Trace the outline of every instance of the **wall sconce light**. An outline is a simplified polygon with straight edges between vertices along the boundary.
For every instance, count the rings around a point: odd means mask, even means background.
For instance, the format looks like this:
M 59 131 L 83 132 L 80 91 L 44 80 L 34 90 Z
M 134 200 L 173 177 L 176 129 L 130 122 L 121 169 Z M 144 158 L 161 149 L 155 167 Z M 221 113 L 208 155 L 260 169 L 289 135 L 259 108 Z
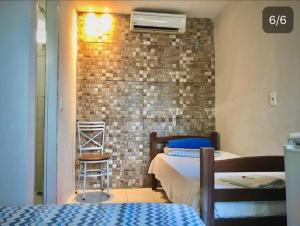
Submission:
M 85 36 L 87 40 L 101 38 L 104 36 L 108 35 L 108 34 L 112 29 L 112 23 L 113 19 L 111 15 L 109 14 L 103 14 L 99 16 L 94 13 L 87 13 L 86 17 L 85 18 Z

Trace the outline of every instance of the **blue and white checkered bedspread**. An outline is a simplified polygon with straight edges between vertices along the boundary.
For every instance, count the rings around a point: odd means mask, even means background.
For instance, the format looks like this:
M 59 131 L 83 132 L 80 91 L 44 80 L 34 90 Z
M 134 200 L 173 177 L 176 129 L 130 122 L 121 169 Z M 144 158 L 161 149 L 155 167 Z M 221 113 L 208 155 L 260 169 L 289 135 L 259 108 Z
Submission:
M 147 203 L 126 203 L 122 204 L 79 204 L 57 205 L 47 205 L 25 206 L 16 207 L 8 206 L 0 206 L 0 225 L 72 225 L 79 225 L 124 226 L 204 226 L 196 212 L 191 208 L 185 205 L 173 204 Z

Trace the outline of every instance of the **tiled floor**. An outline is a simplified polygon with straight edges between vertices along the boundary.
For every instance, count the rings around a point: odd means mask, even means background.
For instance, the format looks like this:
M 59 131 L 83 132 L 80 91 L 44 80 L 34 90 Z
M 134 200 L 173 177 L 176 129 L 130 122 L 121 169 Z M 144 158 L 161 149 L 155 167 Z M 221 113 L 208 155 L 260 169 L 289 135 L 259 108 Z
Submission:
M 117 203 L 140 202 L 149 202 L 166 203 L 171 202 L 167 199 L 166 195 L 162 189 L 158 189 L 157 191 L 152 191 L 151 188 L 139 188 L 135 189 L 111 189 L 111 194 L 109 198 L 106 195 L 106 193 L 101 191 L 100 189 L 96 190 L 88 190 L 86 193 L 86 199 L 84 202 L 82 199 L 81 192 L 83 192 L 79 189 L 78 194 L 74 194 L 68 199 L 67 203 Z

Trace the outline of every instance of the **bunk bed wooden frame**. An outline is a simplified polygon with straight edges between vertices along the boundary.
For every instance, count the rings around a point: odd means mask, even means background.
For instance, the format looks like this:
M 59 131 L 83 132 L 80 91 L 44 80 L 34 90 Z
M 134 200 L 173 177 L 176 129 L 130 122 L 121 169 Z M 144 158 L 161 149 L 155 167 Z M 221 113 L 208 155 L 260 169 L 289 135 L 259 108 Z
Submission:
M 287 221 L 286 216 L 254 217 L 242 218 L 215 218 L 214 211 L 215 202 L 221 202 L 256 201 L 282 201 L 286 200 L 285 189 L 280 188 L 268 189 L 250 189 L 246 188 L 226 189 L 215 189 L 215 173 L 232 172 L 284 172 L 284 156 L 271 156 L 249 157 L 244 157 L 224 160 L 214 161 L 214 150 L 210 148 L 205 148 L 201 149 L 200 158 L 200 215 L 206 226 L 252 226 L 256 225 L 271 226 L 287 226 Z

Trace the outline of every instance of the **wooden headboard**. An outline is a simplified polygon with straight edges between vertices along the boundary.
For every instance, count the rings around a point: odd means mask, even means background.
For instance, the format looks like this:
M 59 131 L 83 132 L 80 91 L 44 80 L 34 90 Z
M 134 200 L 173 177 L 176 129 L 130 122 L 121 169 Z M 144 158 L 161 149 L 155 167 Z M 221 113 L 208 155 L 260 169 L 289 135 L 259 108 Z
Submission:
M 157 134 L 157 132 L 152 132 L 150 135 L 150 151 L 151 161 L 158 153 L 162 153 L 164 148 L 169 140 L 175 139 L 190 138 L 206 138 L 210 139 L 212 143 L 215 150 L 219 150 L 219 135 L 217 132 L 213 132 L 208 136 L 188 135 L 184 135 L 166 136 L 158 137 Z
M 157 136 L 157 132 L 152 132 L 150 135 L 150 155 L 151 161 L 153 160 L 156 155 L 163 152 L 163 149 L 166 145 L 169 140 L 173 139 L 192 138 L 206 138 L 210 139 L 212 143 L 215 150 L 219 150 L 219 135 L 217 132 L 213 132 L 208 136 L 187 135 L 183 135 L 167 136 L 159 137 Z M 151 182 L 152 190 L 156 190 L 157 188 L 158 181 L 152 173 L 151 178 Z

